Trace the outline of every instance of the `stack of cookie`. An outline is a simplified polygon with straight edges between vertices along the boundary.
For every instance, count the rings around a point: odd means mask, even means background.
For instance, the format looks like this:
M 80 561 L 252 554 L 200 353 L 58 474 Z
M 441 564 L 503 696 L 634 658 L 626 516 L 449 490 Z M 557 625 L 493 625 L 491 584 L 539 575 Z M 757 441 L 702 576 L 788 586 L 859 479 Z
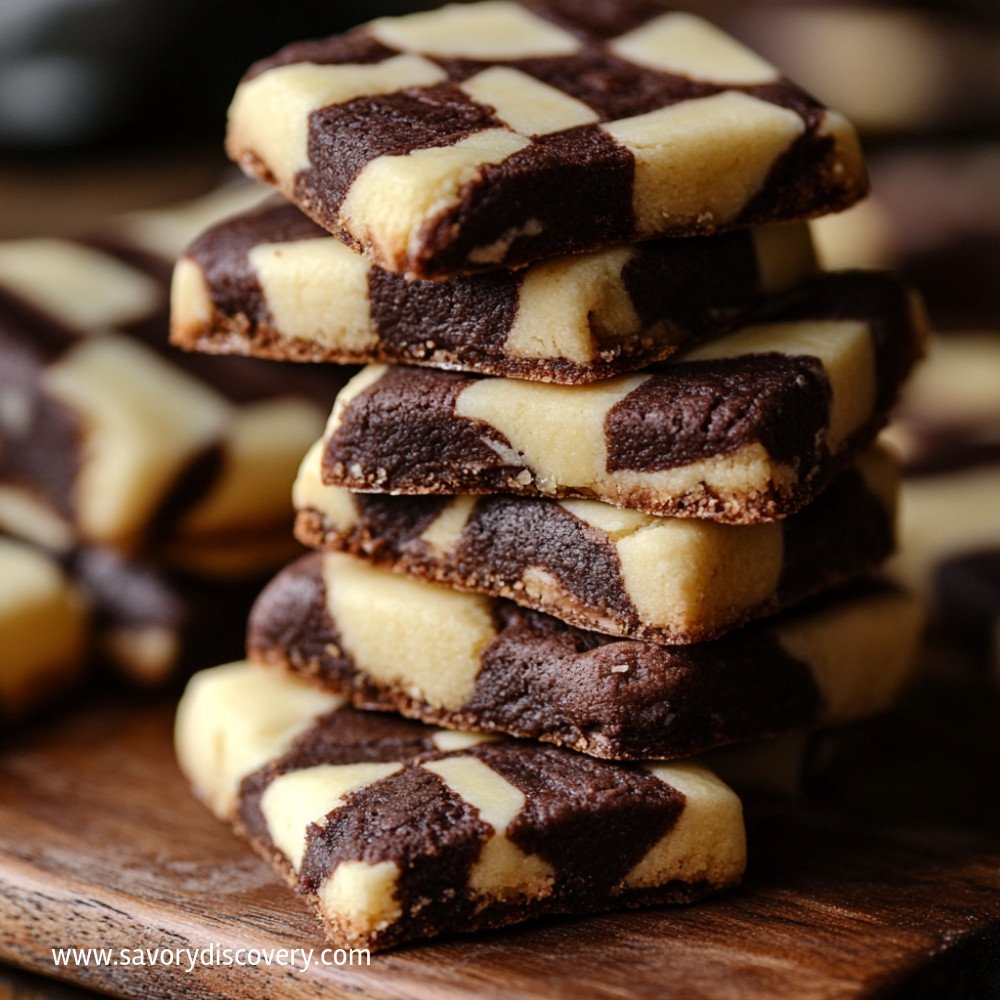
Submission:
M 313 900 L 335 940 L 374 947 L 452 930 L 494 926 L 544 912 L 575 912 L 692 898 L 739 881 L 744 857 L 739 802 L 706 767 L 677 759 L 768 735 L 851 720 L 887 706 L 912 662 L 920 617 L 908 597 L 863 577 L 893 549 L 894 461 L 870 446 L 921 348 L 920 310 L 907 290 L 885 273 L 816 273 L 806 218 L 846 207 L 865 194 L 865 173 L 851 126 L 705 21 L 641 0 L 585 5 L 553 0 L 491 0 L 368 24 L 343 37 L 293 45 L 252 68 L 238 89 L 229 120 L 229 154 L 287 198 L 206 232 L 175 269 L 172 337 L 186 348 L 316 362 L 371 362 L 339 395 L 325 434 L 304 460 L 295 489 L 298 537 L 320 551 L 289 566 L 261 595 L 248 626 L 250 661 L 198 676 L 181 706 L 177 749 L 196 790 Z
M 300 366 L 270 365 L 240 358 L 208 359 L 184 354 L 167 344 L 169 284 L 173 260 L 203 227 L 261 201 L 260 189 L 241 183 L 188 204 L 124 215 L 83 237 L 0 240 L 0 572 L 6 595 L 0 602 L 0 717 L 6 718 L 66 692 L 92 652 L 141 684 L 159 684 L 188 669 L 239 654 L 245 617 L 263 578 L 299 550 L 290 537 L 289 490 L 304 448 L 320 433 L 336 391 L 336 381 Z

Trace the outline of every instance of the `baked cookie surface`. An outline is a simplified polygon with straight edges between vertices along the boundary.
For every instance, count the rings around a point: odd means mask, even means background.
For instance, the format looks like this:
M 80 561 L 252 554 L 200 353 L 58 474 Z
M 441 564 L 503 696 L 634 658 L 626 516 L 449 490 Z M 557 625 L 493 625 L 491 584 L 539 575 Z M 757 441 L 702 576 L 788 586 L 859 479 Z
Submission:
M 413 281 L 376 267 L 287 204 L 272 202 L 207 231 L 186 251 L 175 271 L 172 300 L 172 340 L 185 349 L 298 361 L 352 363 L 388 362 L 458 369 L 488 374 L 570 384 L 590 382 L 647 366 L 674 353 L 684 343 L 732 326 L 766 295 L 785 290 L 816 269 L 806 224 L 760 227 L 707 238 L 661 240 L 554 259 L 517 271 L 500 271 L 439 281 Z
M 891 276 L 878 272 L 840 272 L 821 275 L 770 301 L 740 329 L 705 342 L 643 373 L 609 379 L 591 386 L 558 386 L 413 368 L 369 366 L 339 395 L 324 437 L 323 481 L 358 491 L 405 494 L 503 493 L 598 500 L 656 515 L 690 516 L 743 525 L 784 517 L 805 505 L 874 437 L 923 347 L 923 318 L 917 298 Z
M 911 669 L 922 620 L 917 602 L 890 589 L 859 585 L 767 621 L 754 623 L 711 643 L 669 646 L 599 635 L 510 603 L 404 577 L 336 552 L 305 556 L 278 575 L 257 601 L 248 626 L 248 650 L 253 658 L 313 679 L 362 708 L 394 711 L 449 728 L 482 730 L 547 741 L 607 759 L 675 758 L 779 732 L 852 721 L 888 706 Z
M 386 567 L 467 590 L 505 598 L 587 629 L 663 643 L 684 644 L 712 639 L 743 623 L 789 606 L 803 597 L 873 568 L 893 551 L 895 502 L 898 485 L 896 463 L 886 452 L 874 449 L 838 477 L 812 503 L 782 521 L 758 525 L 723 525 L 702 519 L 657 517 L 592 501 L 507 496 L 403 497 L 356 493 L 322 484 L 321 446 L 316 445 L 304 461 L 294 489 L 298 538 L 309 547 L 345 551 Z
M 229 115 L 227 149 L 245 171 L 274 185 L 325 228 L 388 270 L 430 278 L 519 265 L 536 259 L 660 236 L 706 235 L 735 227 L 814 216 L 844 208 L 865 195 L 867 180 L 855 132 L 842 116 L 826 109 L 759 57 L 703 20 L 644 0 L 617 0 L 594 7 L 557 0 L 490 0 L 372 22 L 344 36 L 294 44 L 252 67 L 238 88 Z
M 550 747 L 433 729 L 390 716 L 359 713 L 297 679 L 254 664 L 238 663 L 196 674 L 180 704 L 177 726 L 177 756 L 196 791 L 221 818 L 229 819 L 317 910 L 335 944 L 381 949 L 412 939 L 500 926 L 551 913 L 578 913 L 693 900 L 739 883 L 746 854 L 741 805 L 735 794 L 706 768 L 693 763 L 618 765 Z

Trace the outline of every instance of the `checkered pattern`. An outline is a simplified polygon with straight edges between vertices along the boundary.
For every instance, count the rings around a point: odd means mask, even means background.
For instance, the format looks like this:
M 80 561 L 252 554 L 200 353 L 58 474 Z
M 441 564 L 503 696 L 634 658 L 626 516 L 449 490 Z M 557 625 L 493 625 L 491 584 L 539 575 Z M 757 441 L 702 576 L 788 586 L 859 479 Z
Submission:
M 426 728 L 394 717 L 346 710 L 301 681 L 242 662 L 196 675 L 180 705 L 177 731 L 179 759 L 199 794 L 240 830 L 316 906 L 335 944 L 380 949 L 416 938 L 504 925 L 547 913 L 600 911 L 631 905 L 687 901 L 738 882 L 746 861 L 740 801 L 712 772 L 694 763 L 621 766 L 554 748 Z M 586 858 L 574 846 L 584 825 L 590 829 Z
M 430 277 L 524 263 L 537 258 L 662 235 L 704 234 L 753 223 L 815 215 L 845 207 L 861 197 L 867 185 L 856 136 L 842 116 L 826 110 L 761 59 L 707 23 L 642 0 L 619 0 L 595 10 L 554 0 L 490 0 L 370 23 L 343 37 L 294 45 L 253 68 L 238 88 L 230 113 L 228 150 L 247 171 L 273 183 L 319 223 L 387 269 Z
M 897 478 L 894 460 L 876 449 L 835 480 L 817 501 L 789 518 L 763 528 L 720 526 L 696 519 L 661 518 L 617 510 L 596 501 L 564 501 L 525 497 L 398 497 L 354 493 L 322 483 L 321 448 L 314 447 L 304 462 L 295 487 L 298 538 L 309 547 L 344 551 L 423 579 L 508 599 L 581 628 L 662 643 L 685 644 L 710 640 L 745 622 L 779 611 L 805 596 L 872 568 L 892 551 Z M 846 539 L 834 550 L 828 544 L 830 536 Z
M 595 643 L 593 634 L 506 602 L 407 578 L 338 553 L 308 555 L 278 575 L 257 601 L 248 629 L 248 649 L 253 660 L 317 680 L 361 708 L 395 711 L 427 723 L 545 741 L 608 760 L 681 759 L 720 746 L 777 733 L 852 722 L 887 706 L 913 666 L 921 616 L 917 602 L 899 593 L 865 585 L 779 619 L 753 624 L 715 643 L 676 646 L 611 638 Z M 827 669 L 825 653 L 855 643 L 856 667 Z M 289 638 L 288 607 L 301 608 L 303 625 Z
M 180 346 L 217 353 L 249 354 L 268 358 L 347 363 L 385 362 L 455 368 L 495 375 L 565 383 L 585 383 L 644 367 L 673 353 L 684 341 L 730 326 L 763 296 L 789 287 L 816 267 L 808 229 L 805 223 L 740 231 L 700 240 L 660 240 L 555 259 L 514 272 L 502 271 L 440 281 L 412 281 L 374 266 L 282 200 L 220 224 L 197 240 L 176 266 L 172 299 L 172 340 Z
M 189 240 L 201 225 L 236 207 L 228 193 L 191 208 L 125 218 L 89 242 L 49 239 L 10 241 L 0 247 L 0 528 L 62 552 L 82 543 L 105 544 L 128 554 L 162 545 L 161 554 L 206 575 L 246 576 L 270 569 L 291 551 L 287 541 L 288 491 L 301 455 L 322 428 L 322 416 L 337 388 L 337 378 L 237 359 L 210 360 L 181 354 L 167 344 L 167 286 L 174 247 Z
M 921 353 L 925 326 L 917 297 L 892 277 L 876 271 L 823 274 L 767 304 L 745 327 L 702 344 L 649 371 L 581 387 L 564 387 L 409 368 L 371 366 L 355 377 L 339 397 L 324 440 L 323 481 L 365 492 L 412 494 L 508 493 L 596 499 L 657 515 L 707 518 L 734 525 L 781 519 L 810 502 L 881 427 L 905 377 Z

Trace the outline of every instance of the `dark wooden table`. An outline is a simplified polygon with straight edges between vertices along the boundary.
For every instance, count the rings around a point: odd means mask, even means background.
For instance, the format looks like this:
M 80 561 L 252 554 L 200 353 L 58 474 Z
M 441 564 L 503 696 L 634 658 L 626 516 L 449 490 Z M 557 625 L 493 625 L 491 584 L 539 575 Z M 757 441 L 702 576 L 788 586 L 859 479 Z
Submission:
M 48 978 L 5 966 L 0 966 L 0 1000 L 97 1000 L 99 994 Z
M 1000 752 L 996 745 L 1000 705 L 985 684 L 959 683 L 932 671 L 899 711 L 830 742 L 811 768 L 812 801 L 758 803 L 749 809 L 751 865 L 742 890 L 703 905 L 585 919 L 554 919 L 500 933 L 439 942 L 372 957 L 370 968 L 313 968 L 310 972 L 202 967 L 191 973 L 168 967 L 52 967 L 52 947 L 323 947 L 314 919 L 261 861 L 191 798 L 173 761 L 170 734 L 173 707 L 100 699 L 9 738 L 0 755 L 0 961 L 121 997 L 381 997 L 467 1000 L 472 997 L 739 1000 L 884 997 L 975 998 L 1000 997 Z

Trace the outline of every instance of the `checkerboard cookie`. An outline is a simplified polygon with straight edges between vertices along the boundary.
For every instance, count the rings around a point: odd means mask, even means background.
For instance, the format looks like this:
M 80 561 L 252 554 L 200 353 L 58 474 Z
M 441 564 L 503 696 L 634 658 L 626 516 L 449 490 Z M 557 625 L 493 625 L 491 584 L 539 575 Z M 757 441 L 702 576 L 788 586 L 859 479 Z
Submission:
M 147 544 L 150 535 L 177 535 L 191 545 L 238 531 L 268 533 L 287 522 L 287 492 L 302 454 L 321 429 L 323 416 L 338 388 L 337 375 L 237 358 L 211 359 L 180 353 L 167 345 L 167 293 L 171 262 L 158 252 L 174 244 L 194 220 L 199 224 L 212 215 L 210 199 L 172 219 L 168 214 L 129 216 L 91 240 L 25 239 L 0 244 L 0 526 L 60 552 L 82 544 L 102 544 L 133 552 Z
M 879 429 L 907 374 L 922 350 L 923 320 L 917 299 L 891 276 L 876 272 L 842 272 L 819 276 L 765 305 L 743 328 L 686 351 L 653 370 L 585 386 L 565 387 L 412 368 L 372 366 L 362 371 L 339 396 L 324 439 L 323 481 L 358 491 L 409 494 L 508 493 L 596 499 L 658 515 L 696 516 L 731 523 L 753 523 L 783 517 L 806 505 Z
M 916 602 L 892 590 L 864 587 L 816 602 L 781 618 L 755 623 L 711 643 L 670 646 L 602 636 L 507 602 L 415 580 L 338 553 L 313 553 L 280 573 L 257 601 L 247 630 L 250 657 L 314 679 L 362 708 L 393 711 L 450 728 L 483 730 L 542 740 L 610 759 L 674 758 L 773 733 L 856 720 L 888 706 L 913 665 L 921 614 Z
M 51 699 L 65 693 L 81 675 L 87 646 L 89 612 L 82 594 L 62 568 L 53 558 L 24 543 L 0 535 L 0 718 L 20 716 Z
M 739 883 L 745 864 L 745 837 L 739 799 L 707 769 L 694 763 L 618 765 L 555 748 L 436 730 L 390 716 L 356 712 L 298 680 L 249 663 L 235 663 L 196 675 L 182 700 L 177 723 L 177 756 L 196 790 L 221 818 L 229 819 L 317 910 L 333 943 L 380 950 L 413 939 L 500 926 L 551 913 L 581 913 L 654 904 L 687 902 Z
M 740 226 L 818 215 L 844 208 L 864 196 L 867 181 L 855 133 L 843 116 L 826 109 L 759 57 L 698 17 L 665 9 L 651 0 L 613 0 L 594 7 L 557 0 L 489 0 L 396 18 L 378 19 L 344 36 L 294 44 L 252 67 L 238 88 L 229 113 L 227 149 L 245 171 L 274 185 L 325 228 L 385 269 L 427 278 L 523 264 L 537 259 L 661 236 L 705 235 Z
M 386 362 L 425 365 L 559 383 L 582 383 L 641 368 L 674 353 L 685 342 L 731 326 L 765 295 L 786 289 L 816 268 L 808 228 L 804 223 L 744 230 L 709 238 L 661 240 L 550 260 L 516 272 L 504 270 L 436 282 L 406 279 L 371 264 L 286 203 L 272 202 L 209 230 L 189 248 L 176 267 L 172 299 L 172 340 L 186 349 L 291 360 L 349 363 Z
M 930 475 L 988 460 L 1000 461 L 1000 330 L 940 334 L 930 339 L 927 358 L 908 383 L 893 417 L 893 423 L 889 433 L 893 444 L 901 452 L 905 469 L 912 475 Z
M 346 551 L 386 567 L 463 589 L 506 598 L 586 629 L 658 642 L 687 644 L 713 638 L 746 621 L 772 613 L 808 595 L 875 567 L 893 550 L 897 465 L 885 451 L 873 450 L 842 474 L 812 503 L 783 521 L 757 525 L 723 525 L 701 519 L 668 518 L 621 510 L 596 501 L 504 496 L 406 497 L 353 493 L 321 482 L 321 446 L 315 446 L 304 462 L 294 489 L 298 538 L 309 547 Z
M 150 559 L 128 559 L 105 547 L 84 547 L 63 558 L 62 563 L 77 589 L 85 596 L 90 612 L 90 644 L 97 660 L 137 687 L 158 687 L 222 659 L 240 655 L 242 647 L 241 638 L 247 615 L 260 586 L 260 576 L 247 573 L 245 578 L 218 580 L 172 570 Z
M 0 622 L 0 674 L 5 670 L 9 688 L 27 689 L 37 668 L 17 665 L 50 663 L 50 668 L 37 667 L 42 680 L 16 700 L 28 707 L 56 698 L 87 664 L 95 672 L 108 669 L 137 687 L 161 687 L 204 666 L 242 654 L 247 616 L 269 571 L 302 552 L 283 532 L 280 540 L 261 539 L 242 550 L 234 545 L 217 554 L 210 549 L 184 569 L 166 562 L 164 552 L 129 558 L 105 546 L 85 546 L 58 554 L 0 531 L 0 591 L 7 591 L 0 601 L 12 616 Z M 0 677 L 0 718 L 4 715 L 3 681 Z M 44 582 L 46 599 L 38 599 Z

